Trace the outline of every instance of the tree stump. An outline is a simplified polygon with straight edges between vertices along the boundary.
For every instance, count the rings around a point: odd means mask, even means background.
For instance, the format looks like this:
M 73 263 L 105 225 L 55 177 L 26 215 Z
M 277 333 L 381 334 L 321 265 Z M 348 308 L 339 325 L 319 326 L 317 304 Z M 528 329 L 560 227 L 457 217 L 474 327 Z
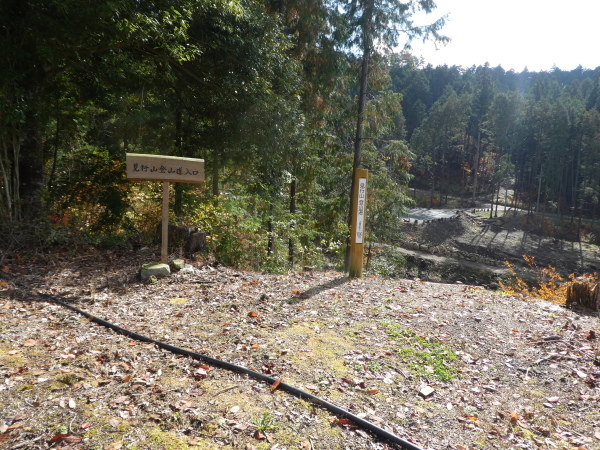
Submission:
M 194 232 L 189 236 L 184 245 L 184 252 L 187 258 L 195 261 L 195 253 L 200 251 L 204 251 L 207 249 L 206 242 L 206 232 Z
M 588 308 L 594 311 L 600 311 L 600 284 L 590 279 L 583 278 L 572 283 L 567 289 L 567 297 L 566 304 L 568 308 L 576 304 L 583 307 Z

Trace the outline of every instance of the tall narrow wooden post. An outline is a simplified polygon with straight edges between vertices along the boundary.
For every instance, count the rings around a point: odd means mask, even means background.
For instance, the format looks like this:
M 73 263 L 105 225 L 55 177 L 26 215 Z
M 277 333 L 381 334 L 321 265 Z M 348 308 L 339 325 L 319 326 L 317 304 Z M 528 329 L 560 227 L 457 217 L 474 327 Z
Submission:
M 354 175 L 354 190 L 352 198 L 353 205 L 352 214 L 350 247 L 349 276 L 355 278 L 362 276 L 363 262 L 366 210 L 366 198 L 367 188 L 368 170 L 362 169 L 356 169 Z
M 162 182 L 163 190 L 162 219 L 162 234 L 161 259 L 161 263 L 166 264 L 168 263 L 168 234 L 169 212 L 169 181 Z

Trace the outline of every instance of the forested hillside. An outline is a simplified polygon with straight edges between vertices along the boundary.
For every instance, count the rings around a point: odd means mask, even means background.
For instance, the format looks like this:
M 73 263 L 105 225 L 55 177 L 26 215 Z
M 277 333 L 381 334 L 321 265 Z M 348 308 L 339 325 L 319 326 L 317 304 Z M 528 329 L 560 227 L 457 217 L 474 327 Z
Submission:
M 368 226 L 369 240 L 393 240 L 410 186 L 431 190 L 431 204 L 442 203 L 449 192 L 471 198 L 494 192 L 514 181 L 515 199 L 524 207 L 592 218 L 598 215 L 600 131 L 600 69 L 550 73 L 508 72 L 499 67 L 431 67 L 411 57 L 407 46 L 413 38 L 443 41 L 443 19 L 421 28 L 412 23 L 414 13 L 436 8 L 431 0 L 302 1 L 298 0 L 134 1 L 7 0 L 0 3 L 0 153 L 0 240 L 3 257 L 18 248 L 42 249 L 58 245 L 149 245 L 155 237 L 160 207 L 159 183 L 126 181 L 124 166 L 125 153 L 146 153 L 203 158 L 207 169 L 207 186 L 173 184 L 172 223 L 205 229 L 210 249 L 223 263 L 275 270 L 295 264 L 319 265 L 323 254 L 341 252 L 346 235 L 353 167 L 369 169 Z
M 416 175 L 415 184 L 431 191 L 430 201 L 434 204 L 443 203 L 447 193 L 470 195 L 474 200 L 476 193 L 495 193 L 502 187 L 514 187 L 514 200 L 529 210 L 543 211 L 594 219 L 598 213 L 600 146 L 600 99 L 599 95 L 600 69 L 563 71 L 558 68 L 546 73 L 504 71 L 501 67 L 491 68 L 487 65 L 465 69 L 454 67 L 420 68 L 413 65 L 398 65 L 391 68 L 394 90 L 402 93 L 407 137 L 414 155 L 412 171 Z

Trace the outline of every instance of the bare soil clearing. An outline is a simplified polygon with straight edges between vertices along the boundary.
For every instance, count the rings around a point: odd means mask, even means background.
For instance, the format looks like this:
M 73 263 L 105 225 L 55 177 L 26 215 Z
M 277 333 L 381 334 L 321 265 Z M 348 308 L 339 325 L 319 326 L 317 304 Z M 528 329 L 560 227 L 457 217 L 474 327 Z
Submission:
M 120 254 L 96 251 L 70 258 L 68 254 L 54 254 L 35 261 L 13 261 L 5 277 L 47 293 L 60 294 L 81 309 L 140 334 L 263 372 L 328 400 L 424 448 L 600 448 L 600 321 L 596 315 L 571 311 L 549 303 L 505 296 L 476 286 L 373 278 L 349 280 L 338 272 L 270 275 L 199 265 L 152 284 L 140 284 L 133 275 L 141 263 L 153 258 L 146 253 Z M 3 282 L 0 300 L 0 444 L 3 448 L 144 449 L 384 449 L 392 446 L 315 406 L 241 375 L 182 358 L 107 330 L 60 306 L 43 301 L 28 291 Z
M 491 286 L 497 286 L 497 282 L 510 275 L 502 262 L 507 261 L 514 265 L 524 278 L 534 278 L 523 258 L 523 255 L 533 256 L 538 267 L 554 266 L 564 278 L 573 273 L 595 273 L 600 267 L 600 251 L 598 245 L 582 242 L 572 242 L 524 231 L 519 223 L 523 220 L 522 215 L 514 216 L 512 212 L 508 212 L 505 217 L 491 218 L 484 217 L 489 213 L 474 214 L 461 212 L 455 220 L 437 221 L 405 224 L 401 251 L 408 256 L 409 268 L 404 275 L 432 281 L 462 281 L 467 283 Z M 414 250 L 417 245 L 428 250 L 422 251 Z

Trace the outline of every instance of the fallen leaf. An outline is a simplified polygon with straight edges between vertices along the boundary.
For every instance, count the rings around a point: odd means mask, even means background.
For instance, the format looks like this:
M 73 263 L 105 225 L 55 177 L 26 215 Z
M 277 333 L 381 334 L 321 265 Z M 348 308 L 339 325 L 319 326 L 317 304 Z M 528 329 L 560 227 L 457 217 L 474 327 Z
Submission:
M 278 387 L 282 381 L 281 377 L 280 379 L 279 377 L 271 386 L 271 391 L 275 391 Z
M 367 433 L 360 429 L 355 429 L 357 430 L 354 430 L 356 434 L 358 434 L 364 438 L 368 438 L 370 436 Z
M 252 311 L 250 311 L 249 313 L 248 311 L 248 316 L 251 317 L 258 317 L 258 314 L 256 312 Z
M 33 339 L 29 339 L 23 343 L 24 348 L 25 347 L 29 347 L 37 345 L 37 341 Z
M 334 422 L 343 425 L 347 425 L 352 423 L 351 419 L 346 418 L 340 419 L 339 419 Z
M 85 430 L 91 427 L 91 423 L 87 422 L 80 424 L 80 428 L 83 430 Z
M 514 424 L 515 423 L 519 420 L 519 416 L 516 412 L 512 412 L 510 422 Z
M 177 405 L 174 407 L 179 410 L 183 410 L 193 408 L 193 404 L 191 402 L 187 401 L 182 401 Z
M 105 450 L 118 450 L 122 448 L 122 441 L 117 441 L 105 448 Z
M 27 417 L 23 414 L 19 414 L 11 417 L 7 417 L 4 419 L 7 419 L 13 422 L 20 422 L 22 421 Z
M 62 443 L 75 444 L 80 442 L 84 439 L 80 436 L 69 434 L 58 434 L 51 438 L 52 443 L 53 442 L 58 442 Z
M 6 429 L 8 430 L 6 431 L 11 431 L 20 427 L 23 425 L 23 422 L 17 422 L 15 423 L 14 423 Z
M 10 266 L 5 266 L 2 268 L 2 272 L 7 273 L 10 271 Z
M 367 393 L 373 395 L 378 393 L 379 391 L 380 390 L 376 388 L 372 388 L 374 389 L 367 390 Z
M 201 367 L 198 367 L 193 373 L 195 379 L 198 380 L 206 378 L 207 374 L 206 370 Z
M 542 427 L 536 426 L 533 427 L 533 428 L 545 437 L 551 436 L 549 435 L 551 434 L 550 430 Z
M 257 430 L 256 430 L 254 434 L 254 438 L 258 440 L 263 440 L 267 437 L 263 433 Z

